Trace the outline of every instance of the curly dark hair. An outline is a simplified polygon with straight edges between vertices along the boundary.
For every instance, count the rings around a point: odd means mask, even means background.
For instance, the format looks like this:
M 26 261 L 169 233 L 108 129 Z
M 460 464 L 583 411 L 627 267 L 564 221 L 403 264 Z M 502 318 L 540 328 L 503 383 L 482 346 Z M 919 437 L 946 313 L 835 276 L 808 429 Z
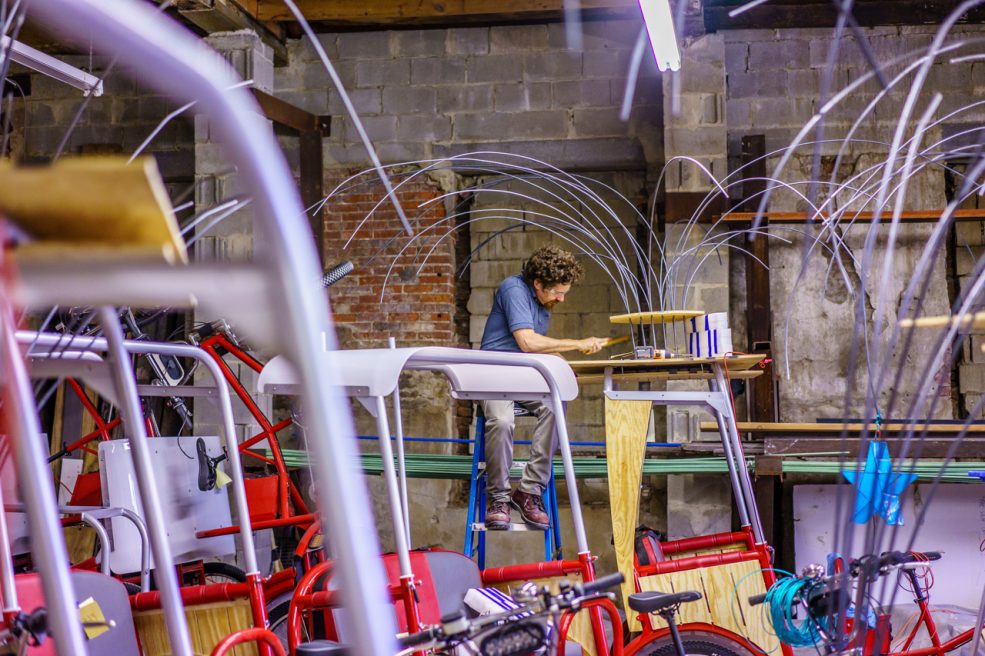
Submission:
M 580 280 L 583 275 L 582 267 L 573 254 L 552 245 L 547 245 L 535 251 L 523 265 L 522 273 L 527 282 L 531 284 L 536 280 L 540 281 L 545 287 L 552 287 L 557 285 L 572 284 Z

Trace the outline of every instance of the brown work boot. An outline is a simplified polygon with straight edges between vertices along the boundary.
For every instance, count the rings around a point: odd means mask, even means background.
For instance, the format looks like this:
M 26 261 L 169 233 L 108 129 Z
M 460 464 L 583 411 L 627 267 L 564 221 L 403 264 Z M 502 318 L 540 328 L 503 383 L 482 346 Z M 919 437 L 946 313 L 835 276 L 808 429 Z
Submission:
M 518 489 L 513 494 L 511 498 L 511 504 L 520 512 L 523 519 L 529 525 L 542 529 L 547 529 L 550 523 L 548 515 L 545 510 L 541 496 L 522 492 Z
M 511 522 L 511 514 L 509 502 L 503 501 L 493 501 L 488 505 L 485 518 L 485 526 L 487 530 L 507 530 Z

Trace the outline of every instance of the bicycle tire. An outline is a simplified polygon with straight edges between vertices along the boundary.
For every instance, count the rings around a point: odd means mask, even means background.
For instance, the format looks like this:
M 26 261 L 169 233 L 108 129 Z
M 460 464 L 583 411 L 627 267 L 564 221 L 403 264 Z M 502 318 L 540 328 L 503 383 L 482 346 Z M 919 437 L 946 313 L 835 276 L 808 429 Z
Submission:
M 734 640 L 710 632 L 697 630 L 691 631 L 685 630 L 681 632 L 681 636 L 687 656 L 756 656 L 750 650 Z M 678 656 L 675 646 L 670 635 L 666 635 L 643 646 L 636 652 L 636 656 Z
M 215 561 L 216 562 L 205 562 L 203 565 L 204 579 L 207 584 L 224 583 L 243 583 L 247 581 L 245 572 L 241 569 L 228 563 Z

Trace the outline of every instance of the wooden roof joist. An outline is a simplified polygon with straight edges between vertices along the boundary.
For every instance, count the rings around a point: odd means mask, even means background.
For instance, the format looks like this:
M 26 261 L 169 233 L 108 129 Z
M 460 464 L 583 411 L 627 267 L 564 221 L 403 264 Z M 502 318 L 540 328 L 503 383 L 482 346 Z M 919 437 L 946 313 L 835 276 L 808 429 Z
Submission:
M 422 2 L 418 0 L 297 0 L 297 5 L 306 19 L 322 28 L 349 28 L 429 26 L 448 26 L 488 23 L 508 23 L 547 20 L 560 20 L 564 14 L 564 0 L 445 0 L 441 2 Z M 583 18 L 640 17 L 637 0 L 581 0 L 580 4 Z M 259 21 L 294 21 L 293 16 L 280 0 L 253 0 L 247 4 Z

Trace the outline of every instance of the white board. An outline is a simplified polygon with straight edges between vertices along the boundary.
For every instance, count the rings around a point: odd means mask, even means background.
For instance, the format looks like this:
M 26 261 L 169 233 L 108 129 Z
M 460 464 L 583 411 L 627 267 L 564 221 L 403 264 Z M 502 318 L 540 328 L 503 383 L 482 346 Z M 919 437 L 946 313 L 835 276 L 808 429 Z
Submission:
M 935 493 L 913 546 L 916 551 L 943 551 L 945 556 L 933 565 L 935 583 L 931 593 L 932 605 L 948 604 L 970 608 L 978 608 L 985 579 L 985 553 L 979 550 L 985 535 L 985 484 L 964 484 L 941 484 Z M 798 572 L 809 563 L 826 563 L 827 553 L 837 550 L 834 541 L 837 488 L 842 487 L 842 504 L 850 513 L 854 497 L 851 486 L 823 485 L 796 485 L 793 492 L 794 510 L 795 562 Z M 926 505 L 923 499 L 930 491 L 930 484 L 912 486 L 912 493 L 905 496 L 903 506 L 904 526 L 884 529 L 882 543 L 875 551 L 880 552 L 889 548 L 892 539 L 894 549 L 903 550 L 914 534 L 918 512 Z M 854 553 L 845 556 L 858 558 L 864 539 L 865 526 L 854 526 Z M 912 605 L 912 596 L 901 590 L 895 595 L 895 605 Z M 888 603 L 888 595 L 881 602 Z
M 177 563 L 235 554 L 235 539 L 233 535 L 199 539 L 196 532 L 230 526 L 232 522 L 228 495 L 229 486 L 202 492 L 198 487 L 198 461 L 196 453 L 196 437 L 155 437 L 148 440 L 157 488 L 173 557 Z M 128 508 L 143 517 L 142 504 L 136 482 L 128 440 L 109 440 L 99 444 L 99 461 L 104 506 Z M 111 519 L 109 528 L 111 542 L 110 567 L 114 573 L 132 573 L 140 570 L 141 541 L 138 531 L 128 519 L 120 517 Z M 215 457 L 222 453 L 219 436 L 204 437 L 207 455 Z

